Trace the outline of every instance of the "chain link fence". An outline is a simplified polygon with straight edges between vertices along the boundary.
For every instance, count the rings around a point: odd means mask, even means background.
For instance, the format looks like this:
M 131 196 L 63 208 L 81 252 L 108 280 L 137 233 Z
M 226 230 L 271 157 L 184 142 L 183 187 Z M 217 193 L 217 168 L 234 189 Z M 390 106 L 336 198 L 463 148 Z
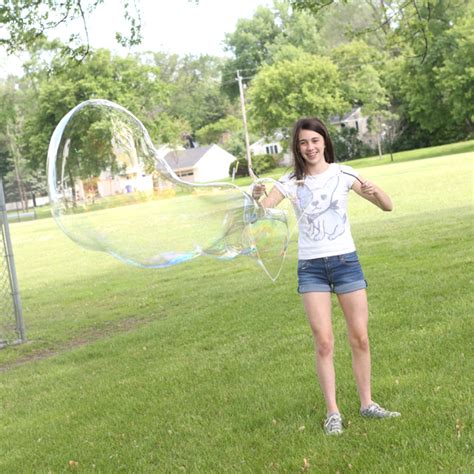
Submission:
M 26 341 L 24 326 L 22 316 L 22 312 L 12 248 L 8 222 L 8 218 L 2 180 L 0 180 L 0 348 L 10 345 L 20 343 Z
M 19 181 L 11 176 L 3 177 L 3 184 L 6 206 L 9 222 L 20 222 L 20 221 L 36 219 L 43 216 L 47 212 L 41 212 L 48 202 L 46 191 L 36 185 L 36 186 L 27 181 Z

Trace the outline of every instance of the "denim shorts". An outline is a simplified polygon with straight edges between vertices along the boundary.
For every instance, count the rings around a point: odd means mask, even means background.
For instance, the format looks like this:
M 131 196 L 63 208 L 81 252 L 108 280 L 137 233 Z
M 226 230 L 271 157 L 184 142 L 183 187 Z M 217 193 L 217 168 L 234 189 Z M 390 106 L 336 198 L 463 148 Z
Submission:
M 298 293 L 319 292 L 333 292 L 337 294 L 347 293 L 367 288 L 367 284 L 356 251 L 354 252 L 333 256 L 298 261 Z

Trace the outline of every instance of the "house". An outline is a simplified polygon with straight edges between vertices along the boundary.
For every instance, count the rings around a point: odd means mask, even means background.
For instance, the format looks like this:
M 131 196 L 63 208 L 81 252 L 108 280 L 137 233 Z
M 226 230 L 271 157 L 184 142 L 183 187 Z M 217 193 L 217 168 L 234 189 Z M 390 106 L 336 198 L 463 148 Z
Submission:
M 290 156 L 288 152 L 285 152 L 283 147 L 281 143 L 284 137 L 281 132 L 277 132 L 271 137 L 263 137 L 254 143 L 250 145 L 250 152 L 254 155 L 263 155 L 261 154 L 275 155 L 283 153 L 282 159 L 280 160 L 280 164 L 287 166 L 290 162 Z
M 264 137 L 260 139 L 256 142 L 250 145 L 250 150 L 253 155 L 260 155 L 264 154 L 275 155 L 281 152 L 282 148 L 279 142 L 275 138 L 275 137 L 267 139 L 269 138 Z
M 186 149 L 181 149 L 170 151 L 163 156 L 164 160 L 168 163 L 171 168 L 181 179 L 192 182 L 204 182 L 215 181 L 229 177 L 229 170 L 230 164 L 237 159 L 225 150 L 215 144 L 212 145 Z
M 133 146 L 126 148 L 115 147 L 114 151 L 120 162 L 127 165 L 121 174 L 114 173 L 109 170 L 103 170 L 98 177 L 77 180 L 75 184 L 75 199 L 94 202 L 95 199 L 121 194 L 126 194 L 135 192 L 152 193 L 156 190 L 164 190 L 171 186 L 170 182 L 159 178 L 156 173 L 148 174 L 145 170 L 144 164 Z M 165 145 L 156 150 L 157 157 L 167 162 L 176 175 L 185 181 L 194 182 L 204 182 L 220 180 L 228 177 L 230 165 L 237 158 L 217 145 L 186 149 L 182 148 L 172 149 Z
M 372 137 L 370 136 L 370 132 L 368 128 L 368 118 L 362 114 L 362 107 L 357 107 L 342 116 L 335 116 L 330 119 L 330 123 L 340 130 L 347 128 L 353 128 L 357 130 L 359 139 L 364 142 L 370 142 Z

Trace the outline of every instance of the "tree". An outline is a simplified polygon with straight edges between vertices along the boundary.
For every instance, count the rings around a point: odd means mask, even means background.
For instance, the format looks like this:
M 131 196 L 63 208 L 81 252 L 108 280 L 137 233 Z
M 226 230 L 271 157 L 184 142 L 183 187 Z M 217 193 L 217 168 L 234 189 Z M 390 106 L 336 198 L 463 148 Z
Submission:
M 259 7 L 251 19 L 242 19 L 238 21 L 234 32 L 226 35 L 225 43 L 227 51 L 233 54 L 233 58 L 226 62 L 223 70 L 222 83 L 223 89 L 230 98 L 236 98 L 239 93 L 236 81 L 236 73 L 238 69 L 243 77 L 252 78 L 265 65 L 274 63 L 282 50 L 290 47 L 310 53 L 322 53 L 324 46 L 321 40 L 319 32 L 321 22 L 305 12 L 293 11 L 286 0 L 274 0 L 272 8 Z
M 62 24 L 69 24 L 76 19 L 82 23 L 82 31 L 72 33 L 67 42 L 63 47 L 64 51 L 77 58 L 82 58 L 90 51 L 88 33 L 88 15 L 92 14 L 105 0 L 47 0 L 43 1 L 29 0 L 5 0 L 0 7 L 0 27 L 7 31 L 7 35 L 0 38 L 0 46 L 5 46 L 10 53 L 28 48 L 39 40 L 45 39 L 47 34 Z M 115 33 L 117 42 L 124 46 L 131 46 L 141 43 L 141 22 L 140 13 L 135 3 L 123 0 L 122 5 L 124 16 L 130 26 L 129 36 L 119 32 Z
M 279 32 L 274 41 L 270 46 L 270 62 L 275 62 L 275 54 L 283 47 L 292 46 L 306 52 L 316 54 L 321 54 L 324 50 L 325 46 L 321 36 L 321 30 L 323 26 L 322 18 L 316 18 L 304 12 L 296 11 L 290 8 L 287 0 L 274 0 L 273 11 L 275 24 L 279 27 Z
M 165 109 L 168 114 L 176 118 L 183 118 L 190 126 L 189 135 L 208 124 L 218 121 L 228 113 L 230 106 L 228 98 L 221 93 L 219 80 L 222 66 L 222 59 L 207 55 L 196 56 L 190 55 L 180 58 L 175 55 L 167 56 L 158 53 L 155 58 L 160 69 L 160 77 L 170 85 L 170 100 Z
M 444 0 L 368 0 L 367 5 L 372 9 L 373 15 L 371 24 L 361 25 L 353 30 L 353 34 L 371 35 L 382 32 L 385 37 L 385 44 L 390 47 L 391 52 L 394 56 L 402 51 L 411 50 L 412 56 L 418 58 L 422 64 L 427 56 L 432 45 L 436 40 L 435 30 L 449 25 L 449 14 L 455 11 L 461 12 L 469 8 L 470 0 L 461 0 L 457 4 Z M 340 2 L 336 0 L 289 0 L 290 5 L 297 10 L 309 12 L 316 17 L 326 14 L 328 10 L 341 9 L 350 17 L 350 8 L 354 5 L 360 5 L 360 1 L 351 3 L 347 0 Z
M 208 124 L 200 129 L 196 133 L 196 138 L 200 144 L 211 144 L 219 142 L 225 143 L 225 134 L 231 135 L 240 132 L 242 129 L 242 119 L 229 115 L 216 122 Z
M 382 82 L 381 74 L 379 72 L 383 67 L 385 56 L 375 48 L 368 45 L 360 39 L 349 43 L 343 44 L 331 51 L 331 57 L 333 61 L 338 67 L 342 80 L 342 89 L 345 99 L 354 106 L 362 106 L 365 115 L 369 115 L 387 106 L 388 102 L 387 92 Z
M 467 137 L 473 131 L 469 116 L 472 112 L 472 105 L 465 99 L 472 89 L 473 73 L 469 65 L 472 61 L 470 52 L 472 48 L 472 11 L 463 9 L 463 1 L 455 7 L 443 0 L 433 0 L 431 6 L 432 18 L 426 25 L 425 33 L 429 39 L 429 47 L 422 62 L 421 58 L 422 46 L 419 51 L 408 45 L 400 56 L 389 65 L 392 76 L 386 80 L 391 82 L 392 101 L 398 104 L 398 112 L 404 124 L 405 135 L 410 145 L 415 140 L 425 145 L 432 145 L 456 141 Z M 399 32 L 405 36 L 410 34 L 409 24 L 404 26 L 409 30 Z M 410 139 L 407 134 L 413 134 Z
M 159 79 L 159 71 L 156 67 L 142 64 L 137 58 L 131 57 L 123 58 L 112 56 L 107 50 L 99 50 L 88 55 L 81 64 L 60 55 L 53 60 L 51 69 L 39 83 L 38 106 L 29 113 L 25 121 L 24 133 L 22 135 L 22 151 L 33 169 L 44 168 L 48 145 L 52 132 L 61 119 L 67 112 L 80 103 L 91 98 L 102 98 L 116 102 L 128 109 L 142 121 L 155 141 L 170 133 L 170 123 L 164 110 L 169 97 L 169 87 Z
M 363 143 L 359 138 L 357 129 L 349 127 L 345 127 L 337 131 L 331 133 L 334 150 L 337 161 L 346 161 L 370 155 L 371 150 L 370 147 Z
M 454 122 L 458 124 L 463 124 L 467 133 L 472 136 L 474 131 L 474 13 L 472 9 L 465 17 L 460 19 L 447 34 L 450 39 L 449 43 L 451 46 L 447 52 L 442 66 L 436 68 L 435 73 L 437 77 L 442 97 L 444 103 L 450 105 L 450 113 Z
M 10 172 L 12 168 L 12 164 L 10 160 L 9 159 L 9 152 L 6 145 L 6 141 L 4 137 L 0 135 L 0 179 L 2 179 Z
M 352 0 L 351 2 L 341 1 L 331 3 L 327 2 L 325 7 L 321 8 L 317 12 L 307 15 L 320 24 L 319 33 L 326 53 L 330 54 L 332 49 L 353 41 L 362 41 L 381 50 L 385 49 L 387 41 L 386 35 L 374 25 L 380 24 L 382 16 L 382 11 L 379 0 Z
M 395 133 L 396 114 L 391 111 L 391 105 L 389 101 L 389 94 L 381 73 L 388 58 L 377 49 L 360 40 L 356 40 L 339 46 L 332 51 L 331 55 L 340 72 L 342 79 L 342 88 L 345 99 L 354 106 L 361 106 L 364 116 L 369 118 L 368 122 L 369 130 L 376 138 L 379 154 L 383 154 L 381 141 L 385 138 L 391 147 Z M 357 149 L 352 155 L 358 155 Z M 348 148 L 354 149 L 352 145 Z
M 286 130 L 295 121 L 302 116 L 318 116 L 327 121 L 331 116 L 345 112 L 350 105 L 344 100 L 341 88 L 341 79 L 336 66 L 330 59 L 305 53 L 292 61 L 282 61 L 273 65 L 264 67 L 254 79 L 248 92 L 249 104 L 249 115 L 251 123 L 257 129 L 269 134 L 279 130 Z
M 383 153 L 382 148 L 382 144 L 386 144 L 391 157 L 391 161 L 394 161 L 393 154 L 393 145 L 400 131 L 400 120 L 398 115 L 388 110 L 379 110 L 369 118 L 369 129 L 376 135 L 378 152 L 380 159 Z
M 2 104 L 0 110 L 0 147 L 2 158 L 6 161 L 2 165 L 2 175 L 15 182 L 18 190 L 18 194 L 23 210 L 28 209 L 28 201 L 25 182 L 27 175 L 26 163 L 20 151 L 20 145 L 19 140 L 23 127 L 23 118 L 20 108 L 24 103 L 19 85 L 15 78 L 9 77 L 2 85 L 0 89 L 0 103 Z
M 255 74 L 269 58 L 271 53 L 270 50 L 280 32 L 279 28 L 275 21 L 275 15 L 271 10 L 265 7 L 258 7 L 252 19 L 238 19 L 235 31 L 226 35 L 224 42 L 226 51 L 231 52 L 235 58 L 228 61 L 224 66 L 222 76 L 222 89 L 232 98 L 237 97 L 239 93 L 237 84 L 235 79 L 237 70 L 241 71 L 245 76 Z

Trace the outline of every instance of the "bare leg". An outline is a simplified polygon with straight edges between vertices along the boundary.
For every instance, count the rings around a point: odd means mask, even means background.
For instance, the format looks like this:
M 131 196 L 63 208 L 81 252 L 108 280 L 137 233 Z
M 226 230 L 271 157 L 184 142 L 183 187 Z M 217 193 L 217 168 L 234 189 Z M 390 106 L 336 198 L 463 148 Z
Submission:
M 368 305 L 366 291 L 363 289 L 352 292 L 338 295 L 340 304 L 345 316 L 348 328 L 348 336 L 352 351 L 352 361 L 353 371 L 360 399 L 362 409 L 369 406 L 372 401 L 371 396 L 371 360 L 368 333 Z
M 339 412 L 336 402 L 336 392 L 335 373 L 333 361 L 334 343 L 334 338 L 332 329 L 331 312 L 331 297 L 329 292 L 312 292 L 303 294 L 303 301 L 305 309 L 312 332 L 315 345 L 316 368 L 320 384 L 325 400 L 327 409 L 327 413 Z

